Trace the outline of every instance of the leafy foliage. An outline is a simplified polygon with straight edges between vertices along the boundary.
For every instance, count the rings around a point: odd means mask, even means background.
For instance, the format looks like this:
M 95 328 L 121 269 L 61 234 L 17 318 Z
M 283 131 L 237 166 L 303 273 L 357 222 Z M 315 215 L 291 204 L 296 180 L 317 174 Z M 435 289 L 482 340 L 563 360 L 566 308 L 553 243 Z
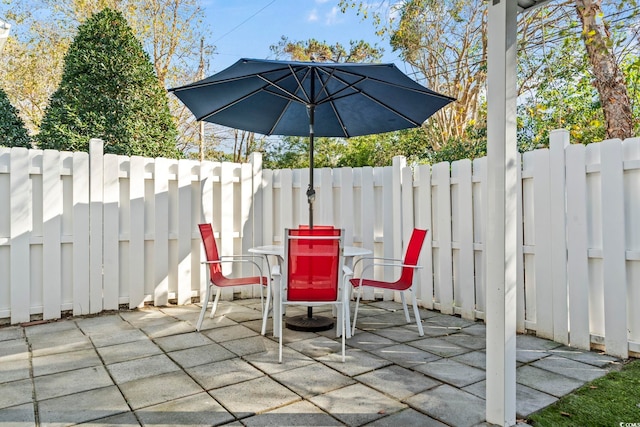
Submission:
M 74 151 L 88 151 L 89 138 L 102 138 L 105 142 L 105 152 L 126 155 L 142 155 L 152 157 L 179 157 L 175 147 L 177 132 L 168 107 L 166 92 L 159 84 L 148 56 L 144 51 L 121 13 L 110 9 L 106 9 L 94 15 L 78 28 L 78 32 L 66 55 L 62 81 L 53 96 L 42 123 L 38 139 L 40 147 Z
M 636 360 L 626 364 L 619 372 L 614 371 L 583 386 L 574 392 L 562 398 L 552 405 L 530 416 L 528 422 L 534 426 L 593 426 L 626 425 L 627 421 L 631 424 L 640 418 L 640 408 L 637 404 L 640 400 L 640 360 Z
M 333 45 L 313 39 L 302 41 L 292 41 L 283 35 L 277 45 L 270 46 L 270 50 L 275 54 L 276 58 L 287 57 L 292 60 L 303 61 L 308 61 L 312 60 L 320 62 L 345 62 L 360 63 L 379 62 L 384 52 L 384 50 L 376 45 L 372 46 L 368 43 L 362 40 L 358 41 L 350 41 L 349 51 L 340 42 Z
M 21 147 L 32 148 L 31 137 L 30 137 L 24 125 L 24 121 L 19 117 L 17 109 L 11 104 L 4 90 L 0 89 L 0 146 L 15 147 Z

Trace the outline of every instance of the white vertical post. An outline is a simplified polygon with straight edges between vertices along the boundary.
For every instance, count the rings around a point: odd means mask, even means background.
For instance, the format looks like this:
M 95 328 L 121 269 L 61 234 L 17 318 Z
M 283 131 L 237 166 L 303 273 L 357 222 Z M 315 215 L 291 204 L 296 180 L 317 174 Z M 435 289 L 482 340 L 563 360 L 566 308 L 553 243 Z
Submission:
M 62 202 L 62 182 L 60 176 L 60 152 L 53 150 L 44 150 L 43 157 L 43 187 L 42 191 L 43 201 L 43 272 L 44 276 L 43 287 L 43 319 L 58 319 L 61 314 L 62 293 L 61 250 L 61 220 L 63 207 Z
M 169 260 L 169 180 L 168 172 L 169 168 L 169 161 L 164 158 L 156 158 L 154 166 L 154 277 L 154 305 L 159 306 L 163 306 L 168 304 L 169 285 L 169 270 L 168 266 Z
M 89 143 L 90 145 L 89 155 L 90 189 L 89 193 L 90 197 L 89 211 L 90 227 L 89 252 L 90 256 L 89 297 L 89 309 L 90 313 L 98 313 L 102 310 L 103 282 L 103 261 L 102 257 L 103 253 L 103 181 L 104 171 L 103 156 L 104 152 L 103 141 L 99 139 L 91 139 Z
M 436 211 L 435 225 L 436 233 L 432 234 L 437 241 L 438 254 L 436 282 L 436 299 L 439 299 L 440 305 L 440 311 L 444 314 L 454 314 L 453 273 L 453 268 L 451 222 L 451 191 L 450 164 L 447 162 L 442 162 L 433 166 L 432 171 L 432 182 L 436 188 Z
M 108 154 L 103 157 L 102 185 L 102 203 L 103 207 L 102 214 L 103 228 L 104 232 L 102 236 L 102 258 L 103 280 L 102 308 L 106 310 L 117 310 L 119 306 L 120 286 L 121 277 L 120 272 L 122 267 L 120 263 L 121 258 L 120 235 L 126 223 L 120 223 L 120 181 L 119 177 L 120 163 L 120 156 L 113 154 Z
M 145 257 L 144 255 L 145 247 L 144 243 L 145 221 L 145 202 L 144 197 L 145 193 L 144 172 L 144 158 L 139 156 L 132 156 L 130 160 L 129 185 L 130 201 L 129 218 L 130 222 L 129 239 L 129 306 L 131 309 L 144 306 Z
M 73 157 L 73 254 L 73 315 L 80 315 L 89 314 L 89 275 L 90 255 L 88 249 L 90 244 L 89 189 L 90 174 L 88 153 L 74 152 Z
M 178 255 L 178 268 L 176 301 L 178 305 L 184 305 L 190 303 L 191 299 L 191 245 L 193 228 L 191 222 L 192 219 L 191 214 L 192 198 L 191 187 L 191 161 L 187 160 L 180 160 L 178 163 L 178 225 L 178 239 L 177 243 Z
M 570 304 L 569 316 L 570 336 L 570 346 L 586 350 L 590 349 L 589 289 L 588 233 L 587 202 L 586 151 L 583 144 L 574 144 L 566 148 L 566 168 L 567 226 L 569 238 L 568 240 L 567 267 L 568 293 Z
M 9 175 L 10 189 L 10 231 L 9 235 L 10 241 L 10 296 L 11 324 L 30 321 L 30 303 L 31 299 L 30 290 L 31 275 L 30 256 L 30 243 L 33 209 L 31 198 L 31 186 L 29 176 L 29 152 L 25 147 L 11 148 L 10 157 L 10 171 Z
M 335 174 L 339 176 L 340 180 L 340 190 L 339 209 L 340 211 L 339 226 L 345 230 L 344 241 L 344 245 L 353 245 L 354 225 L 354 190 L 353 169 L 349 167 L 346 167 L 341 169 L 336 170 Z
M 565 344 L 569 344 L 568 304 L 567 267 L 566 211 L 565 175 L 566 171 L 565 150 L 569 143 L 569 131 L 561 129 L 552 131 L 549 136 L 550 148 L 550 177 L 549 196 L 551 243 L 551 264 L 553 315 L 553 340 Z
M 509 0 L 492 0 L 488 5 L 488 133 L 487 137 L 488 165 L 487 189 L 488 207 L 486 242 L 487 300 L 486 321 L 487 327 L 486 422 L 507 427 L 515 424 L 516 406 L 515 356 L 516 351 L 516 245 L 517 194 L 516 98 L 517 2 Z
M 614 140 L 603 141 L 600 145 L 601 151 L 601 197 L 603 210 L 602 233 L 603 270 L 605 294 L 604 292 L 605 347 L 606 353 L 621 358 L 628 358 L 628 343 L 627 304 L 623 303 L 627 299 L 626 247 L 624 199 L 623 153 L 621 140 Z
M 421 264 L 424 268 L 418 271 L 419 285 L 418 296 L 422 302 L 422 306 L 428 309 L 433 309 L 433 296 L 434 292 L 433 275 L 432 232 L 432 203 L 431 180 L 431 171 L 429 165 L 421 165 L 416 168 L 415 179 L 418 184 L 416 195 L 417 212 L 415 222 L 416 227 L 428 230 L 422 250 L 422 260 Z
M 459 245 L 458 252 L 457 279 L 454 283 L 454 299 L 458 308 L 460 308 L 462 317 L 473 320 L 475 316 L 474 261 L 473 238 L 473 210 L 472 187 L 472 164 L 470 160 L 464 159 L 452 163 L 452 177 L 455 173 L 458 182 L 457 187 L 457 212 L 453 213 L 457 216 L 457 234 L 456 239 Z

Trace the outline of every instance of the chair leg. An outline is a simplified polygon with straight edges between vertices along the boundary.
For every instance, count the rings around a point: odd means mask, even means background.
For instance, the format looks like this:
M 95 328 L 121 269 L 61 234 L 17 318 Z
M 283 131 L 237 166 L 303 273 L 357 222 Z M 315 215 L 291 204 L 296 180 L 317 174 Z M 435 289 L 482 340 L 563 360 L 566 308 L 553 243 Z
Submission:
M 361 297 L 362 291 L 362 287 L 358 287 L 358 295 L 356 299 L 356 303 L 354 311 L 354 316 L 353 321 L 351 326 L 352 326 L 351 336 L 354 336 L 355 332 L 357 317 L 358 310 L 359 306 L 359 302 Z
M 217 290 L 216 296 L 213 303 L 212 309 L 210 314 L 210 318 L 213 318 L 221 295 L 221 292 L 222 288 L 218 287 Z
M 412 289 L 411 291 L 413 299 L 413 305 L 414 315 L 417 325 L 419 333 L 419 336 L 424 336 L 424 332 L 417 304 L 417 299 L 414 291 Z
M 343 313 L 343 315 L 341 319 L 341 324 L 342 346 L 342 362 L 344 363 L 346 358 L 345 355 L 346 349 L 345 351 L 346 343 L 346 313 L 345 308 L 344 306 L 340 307 L 340 308 Z
M 282 323 L 283 323 L 282 319 L 278 322 L 279 342 L 279 363 L 282 363 L 283 343 L 283 338 Z M 280 298 L 278 302 L 279 306 L 279 311 L 282 312 L 282 299 Z M 274 320 L 274 324 L 275 326 L 275 322 Z
M 268 317 L 268 315 L 270 311 L 269 306 L 273 304 L 272 299 L 270 286 L 267 286 L 267 293 L 265 305 L 263 308 L 263 317 L 261 333 L 264 336 L 266 333 L 266 329 Z
M 405 295 L 405 291 L 401 291 L 400 294 L 404 312 L 407 323 L 409 323 L 411 322 L 409 313 L 406 302 Z
M 196 331 L 200 331 L 204 318 L 207 308 L 210 296 L 211 289 L 212 285 L 209 285 L 206 291 L 204 300 L 202 302 L 202 307 L 196 327 Z

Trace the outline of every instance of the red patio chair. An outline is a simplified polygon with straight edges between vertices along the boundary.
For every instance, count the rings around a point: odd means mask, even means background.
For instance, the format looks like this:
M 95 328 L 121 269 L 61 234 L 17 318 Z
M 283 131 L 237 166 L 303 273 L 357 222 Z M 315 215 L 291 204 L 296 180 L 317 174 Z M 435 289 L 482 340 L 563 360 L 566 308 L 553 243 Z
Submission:
M 353 287 L 359 290 L 356 302 L 352 327 L 352 336 L 355 332 L 357 315 L 360 300 L 364 287 L 370 287 L 386 289 L 400 292 L 403 307 L 407 323 L 411 322 L 404 295 L 406 291 L 412 292 L 414 313 L 420 336 L 424 335 L 423 327 L 421 321 L 418 309 L 413 280 L 415 270 L 422 267 L 417 265 L 419 257 L 427 232 L 428 231 L 415 228 L 412 233 L 409 243 L 407 247 L 404 260 L 375 257 L 369 257 L 361 258 L 358 262 L 366 260 L 382 261 L 380 262 L 374 262 L 364 267 L 360 278 L 353 278 L 349 281 Z M 391 282 L 377 280 L 368 278 L 364 278 L 366 271 L 372 273 L 375 266 L 381 266 L 385 268 L 392 268 L 400 270 L 400 276 L 398 280 Z
M 207 281 L 208 285 L 205 297 L 202 301 L 202 307 L 196 328 L 199 332 L 200 331 L 210 297 L 212 287 L 216 285 L 217 291 L 211 312 L 210 317 L 213 318 L 220 298 L 222 288 L 227 287 L 253 285 L 261 285 L 261 304 L 263 312 L 268 309 L 271 297 L 270 298 L 269 278 L 263 275 L 261 267 L 252 258 L 259 258 L 261 256 L 245 255 L 219 256 L 217 247 L 211 223 L 205 224 L 199 224 L 199 228 L 205 250 L 206 260 L 201 264 L 207 264 Z M 222 263 L 249 263 L 254 265 L 259 271 L 259 276 L 233 278 L 228 278 L 222 274 Z M 267 295 L 266 304 L 264 304 L 263 289 L 267 287 Z
M 278 301 L 280 308 L 280 313 L 283 313 L 283 305 L 299 305 L 312 306 L 332 304 L 337 308 L 337 317 L 336 328 L 340 328 L 342 339 L 342 360 L 345 361 L 345 333 L 346 329 L 345 312 L 346 295 L 344 281 L 350 271 L 343 276 L 343 246 L 342 229 L 310 229 L 285 229 L 285 256 L 281 273 L 279 265 L 273 267 L 273 286 L 280 290 Z M 282 320 L 278 322 L 279 337 L 279 362 L 282 363 L 282 349 L 283 343 Z

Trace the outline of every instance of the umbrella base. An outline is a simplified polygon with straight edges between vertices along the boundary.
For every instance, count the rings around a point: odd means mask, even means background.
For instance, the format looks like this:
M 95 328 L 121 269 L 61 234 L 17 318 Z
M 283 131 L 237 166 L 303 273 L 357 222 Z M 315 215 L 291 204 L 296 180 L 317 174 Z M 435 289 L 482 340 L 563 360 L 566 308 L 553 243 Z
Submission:
M 310 317 L 307 315 L 300 315 L 285 319 L 285 325 L 288 329 L 306 332 L 317 332 L 329 330 L 334 327 L 334 323 L 333 319 L 321 316 L 314 316 Z

